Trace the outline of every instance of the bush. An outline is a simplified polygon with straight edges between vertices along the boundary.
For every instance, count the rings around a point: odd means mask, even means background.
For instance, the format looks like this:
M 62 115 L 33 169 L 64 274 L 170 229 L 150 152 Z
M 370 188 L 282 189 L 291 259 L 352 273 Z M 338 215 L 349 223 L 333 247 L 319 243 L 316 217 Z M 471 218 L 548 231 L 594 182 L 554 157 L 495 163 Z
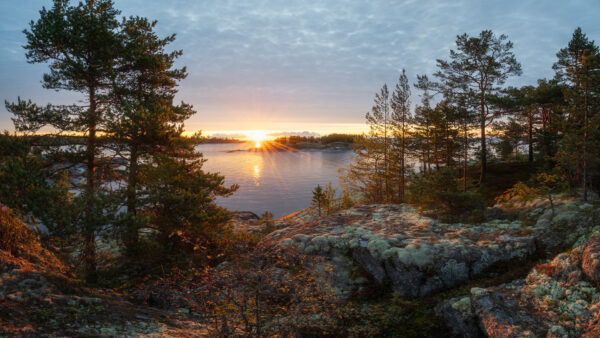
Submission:
M 39 242 L 36 234 L 23 223 L 12 210 L 5 207 L 0 206 L 0 249 L 7 251 L 14 255 L 18 255 L 30 250 L 32 248 L 39 248 Z
M 523 201 L 527 201 L 533 199 L 536 194 L 535 190 L 531 188 L 527 185 L 521 182 L 517 182 L 514 186 L 509 189 L 504 193 L 496 198 L 496 203 L 505 203 L 515 199 Z
M 317 263 L 314 257 L 305 256 L 295 247 L 278 250 L 266 247 L 249 247 L 244 251 L 213 268 L 173 269 L 170 275 L 139 287 L 136 298 L 151 305 L 156 305 L 168 308 L 184 308 L 202 315 L 207 321 L 210 333 L 216 336 L 317 336 L 334 333 L 338 300 L 323 278 L 318 278 L 305 268 L 305 264 L 309 265 Z

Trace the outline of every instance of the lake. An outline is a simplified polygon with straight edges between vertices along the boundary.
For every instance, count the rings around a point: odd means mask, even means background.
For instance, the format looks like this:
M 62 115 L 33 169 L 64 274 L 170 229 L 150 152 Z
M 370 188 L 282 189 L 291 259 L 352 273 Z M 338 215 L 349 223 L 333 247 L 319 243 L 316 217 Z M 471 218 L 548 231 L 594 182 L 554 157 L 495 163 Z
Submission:
M 255 142 L 229 144 L 203 144 L 198 147 L 208 161 L 203 165 L 206 172 L 218 172 L 225 176 L 226 185 L 238 184 L 241 188 L 229 198 L 218 198 L 217 203 L 231 210 L 244 211 L 250 211 L 259 215 L 266 211 L 272 212 L 275 219 L 311 206 L 312 191 L 317 184 L 325 185 L 329 182 L 338 189 L 338 169 L 349 164 L 353 154 L 352 150 L 328 150 L 280 151 L 268 152 L 240 151 L 254 148 Z

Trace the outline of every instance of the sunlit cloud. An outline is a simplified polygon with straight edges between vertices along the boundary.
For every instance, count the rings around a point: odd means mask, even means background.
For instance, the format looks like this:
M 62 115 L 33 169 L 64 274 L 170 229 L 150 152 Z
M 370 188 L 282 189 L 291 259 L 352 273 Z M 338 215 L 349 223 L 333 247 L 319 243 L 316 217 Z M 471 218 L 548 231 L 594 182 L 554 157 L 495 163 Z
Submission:
M 299 132 L 287 131 L 283 131 L 281 132 L 273 132 L 268 134 L 268 136 L 275 137 L 299 136 L 308 137 L 318 137 L 322 135 L 316 132 L 306 131 Z
M 169 1 L 115 0 L 116 7 L 122 10 L 122 14 L 146 16 L 158 20 L 157 31 L 163 36 L 173 33 L 178 34 L 172 49 L 183 49 L 184 54 L 178 65 L 187 65 L 189 77 L 182 82 L 177 99 L 193 104 L 198 113 L 186 123 L 186 130 L 218 131 L 255 129 L 296 131 L 281 124 L 358 124 L 363 122 L 365 112 L 370 109 L 374 93 L 385 83 L 393 85 L 404 67 L 413 82 L 418 74 L 430 74 L 435 71 L 437 58 L 446 58 L 456 36 L 462 33 L 476 34 L 484 28 L 507 34 L 514 43 L 516 55 L 523 65 L 524 76 L 509 82 L 514 85 L 533 84 L 538 78 L 551 77 L 556 52 L 567 43 L 575 27 L 580 26 L 593 39 L 600 40 L 600 27 L 597 23 L 600 1 L 547 2 L 530 0 L 489 1 L 471 0 L 440 1 L 436 0 L 404 1 L 300 1 L 201 1 L 175 0 Z M 42 5 L 51 6 L 50 0 L 25 2 L 16 7 L 11 1 L 0 2 L 0 99 L 16 100 L 19 95 L 41 103 L 52 102 L 72 102 L 78 95 L 58 93 L 41 88 L 40 81 L 47 66 L 27 64 L 21 47 L 25 42 L 22 31 L 37 14 Z M 0 105 L 0 129 L 11 129 L 10 115 Z M 306 129 L 298 127 L 299 131 L 307 130 L 322 133 L 324 128 Z

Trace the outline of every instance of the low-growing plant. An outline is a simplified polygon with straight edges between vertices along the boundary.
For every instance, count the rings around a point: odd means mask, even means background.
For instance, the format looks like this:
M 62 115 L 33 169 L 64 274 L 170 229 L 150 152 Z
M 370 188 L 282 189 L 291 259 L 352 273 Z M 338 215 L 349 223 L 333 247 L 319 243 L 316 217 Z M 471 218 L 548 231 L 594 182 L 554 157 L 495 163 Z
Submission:
M 24 224 L 18 217 L 15 212 L 8 208 L 0 206 L 0 249 L 5 250 L 13 254 L 18 254 L 27 249 L 32 247 L 39 248 L 39 242 L 35 233 Z

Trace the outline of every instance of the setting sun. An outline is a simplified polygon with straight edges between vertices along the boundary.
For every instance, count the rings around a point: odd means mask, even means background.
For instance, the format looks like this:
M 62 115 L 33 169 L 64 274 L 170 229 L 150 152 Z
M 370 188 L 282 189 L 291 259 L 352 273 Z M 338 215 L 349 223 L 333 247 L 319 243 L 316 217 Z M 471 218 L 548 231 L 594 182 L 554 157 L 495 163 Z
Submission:
M 255 142 L 255 148 L 260 148 L 263 141 L 265 141 L 267 138 L 267 132 L 263 131 L 254 131 L 250 133 L 249 138 L 251 140 Z

